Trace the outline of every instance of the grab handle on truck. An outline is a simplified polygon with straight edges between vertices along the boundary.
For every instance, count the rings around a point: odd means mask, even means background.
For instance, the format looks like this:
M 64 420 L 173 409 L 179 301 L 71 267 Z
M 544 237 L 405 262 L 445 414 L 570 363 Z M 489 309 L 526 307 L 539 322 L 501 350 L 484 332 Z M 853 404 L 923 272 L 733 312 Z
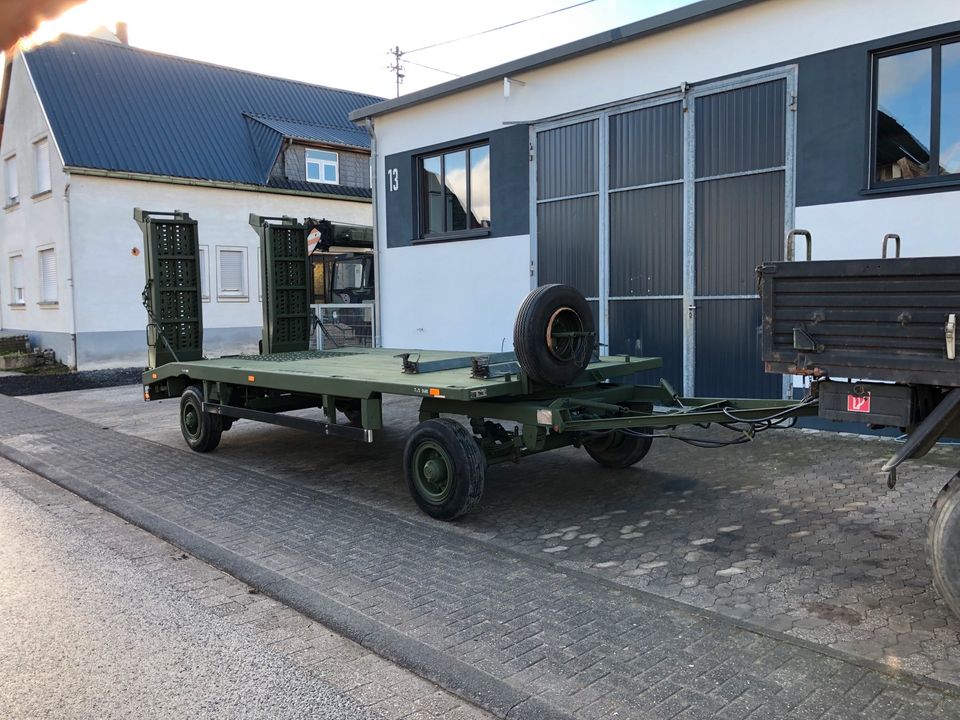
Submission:
M 786 241 L 786 248 L 785 259 L 791 262 L 795 260 L 795 236 L 800 235 L 804 236 L 806 243 L 806 260 L 809 261 L 812 257 L 812 235 L 809 230 L 801 229 L 793 229 L 787 234 Z
M 887 258 L 888 240 L 893 239 L 895 240 L 895 257 L 899 258 L 901 254 L 901 239 L 898 233 L 888 233 L 883 237 L 882 248 L 882 258 Z

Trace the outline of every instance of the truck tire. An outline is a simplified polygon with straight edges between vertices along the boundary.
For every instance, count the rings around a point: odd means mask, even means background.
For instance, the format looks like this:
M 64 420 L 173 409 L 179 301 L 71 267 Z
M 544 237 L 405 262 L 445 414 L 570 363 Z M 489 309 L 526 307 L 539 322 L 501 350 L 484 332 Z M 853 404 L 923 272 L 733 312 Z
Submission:
M 566 386 L 579 378 L 590 361 L 596 346 L 595 324 L 589 305 L 583 295 L 570 285 L 552 284 L 538 287 L 529 293 L 519 308 L 514 327 L 514 349 L 519 363 L 530 379 L 539 384 L 555 386 Z M 572 332 L 581 334 L 572 337 L 555 335 Z
M 420 509 L 435 519 L 452 520 L 469 512 L 477 506 L 484 491 L 486 458 L 472 434 L 461 424 L 449 418 L 438 418 L 424 421 L 415 428 L 408 439 L 404 453 L 404 468 L 409 490 Z
M 652 438 L 626 434 L 619 431 L 614 431 L 603 437 L 584 442 L 584 448 L 591 457 L 600 465 L 611 468 L 626 468 L 634 465 L 645 457 L 652 445 Z
M 935 587 L 946 604 L 955 615 L 960 616 L 960 471 L 942 488 L 934 503 L 928 520 L 927 559 L 931 567 Z
M 189 448 L 197 452 L 209 452 L 215 449 L 219 444 L 223 430 L 220 416 L 202 411 L 203 398 L 202 391 L 196 386 L 190 386 L 182 394 L 180 404 L 180 426 L 182 435 Z

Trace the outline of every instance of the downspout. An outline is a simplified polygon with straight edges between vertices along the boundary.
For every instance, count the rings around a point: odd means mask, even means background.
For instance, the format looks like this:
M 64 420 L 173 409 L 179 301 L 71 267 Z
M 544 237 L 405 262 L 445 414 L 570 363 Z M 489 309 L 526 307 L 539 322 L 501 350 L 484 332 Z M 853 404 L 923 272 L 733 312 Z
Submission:
M 69 281 L 71 317 L 71 341 L 73 346 L 74 362 L 74 368 L 78 369 L 79 362 L 77 332 L 77 301 L 75 281 L 74 258 L 71 233 L 70 204 L 70 175 L 66 173 L 67 180 L 64 190 L 65 211 L 64 216 L 65 229 L 64 233 L 68 254 L 68 266 L 70 274 Z
M 382 292 L 383 284 L 380 261 L 380 245 L 378 196 L 377 149 L 373 118 L 365 118 L 365 126 L 371 138 L 370 179 L 371 183 L 372 207 L 372 222 L 374 241 L 374 271 L 376 288 L 374 301 L 375 325 L 375 336 L 373 340 L 373 347 L 382 347 Z

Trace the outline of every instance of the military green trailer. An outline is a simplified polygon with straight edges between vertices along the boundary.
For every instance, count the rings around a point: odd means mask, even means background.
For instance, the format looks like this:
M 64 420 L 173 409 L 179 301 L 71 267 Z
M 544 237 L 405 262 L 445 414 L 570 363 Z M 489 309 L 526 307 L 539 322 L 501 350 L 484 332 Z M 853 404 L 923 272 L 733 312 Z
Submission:
M 290 218 L 250 217 L 261 243 L 264 319 L 260 354 L 201 359 L 202 320 L 195 271 L 196 224 L 189 225 L 189 238 L 167 253 L 170 235 L 183 231 L 188 215 L 135 211 L 148 247 L 146 304 L 151 322 L 149 333 L 151 367 L 143 376 L 145 400 L 180 397 L 180 425 L 187 446 L 199 452 L 211 452 L 237 419 L 258 421 L 371 443 L 383 425 L 382 404 L 384 395 L 418 396 L 420 423 L 408 439 L 402 463 L 410 491 L 420 508 L 433 517 L 448 520 L 469 512 L 481 499 L 487 466 L 566 446 L 581 447 L 602 466 L 624 468 L 641 461 L 655 438 L 671 437 L 706 446 L 744 442 L 763 430 L 784 426 L 797 416 L 817 412 L 814 398 L 797 401 L 682 398 L 665 382 L 649 386 L 623 381 L 633 375 L 660 367 L 660 358 L 623 356 L 598 357 L 593 317 L 586 299 L 572 287 L 551 284 L 533 290 L 520 307 L 514 328 L 514 352 L 489 354 L 407 349 L 355 348 L 322 351 L 309 349 L 308 267 L 304 226 Z M 676 429 L 681 426 L 716 424 L 733 432 L 730 439 L 689 437 Z M 315 417 L 287 413 L 316 407 Z M 179 301 L 154 304 L 169 296 Z

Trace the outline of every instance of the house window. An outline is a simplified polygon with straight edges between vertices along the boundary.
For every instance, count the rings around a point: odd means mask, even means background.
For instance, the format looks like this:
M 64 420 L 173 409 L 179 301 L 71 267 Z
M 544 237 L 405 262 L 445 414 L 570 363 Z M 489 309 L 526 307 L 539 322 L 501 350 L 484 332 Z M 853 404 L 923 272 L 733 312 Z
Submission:
M 247 273 L 246 248 L 236 247 L 217 247 L 218 257 L 218 298 L 227 300 L 238 299 L 247 300 Z
M 433 237 L 489 228 L 491 223 L 489 165 L 489 144 L 483 144 L 422 157 L 419 162 L 420 188 L 420 217 L 422 237 Z
M 201 299 L 208 302 L 210 300 L 209 283 L 209 256 L 208 247 L 204 246 L 199 246 L 199 266 L 201 293 Z
M 339 184 L 338 154 L 334 152 L 308 149 L 305 153 L 306 157 L 306 179 L 311 182 L 334 184 Z
M 5 206 L 9 206 L 14 205 L 19 202 L 19 186 L 16 159 L 16 155 L 12 155 L 4 160 L 4 190 Z
M 44 138 L 34 143 L 34 157 L 35 173 L 34 194 L 38 195 L 47 192 L 51 190 L 51 175 L 48 139 Z
M 874 164 L 872 178 L 875 185 L 896 182 L 900 184 L 960 179 L 960 37 L 880 54 L 875 59 Z
M 23 263 L 23 255 L 14 255 L 9 258 L 10 281 L 11 287 L 11 295 L 10 302 L 14 305 L 24 305 L 25 301 Z
M 58 292 L 57 269 L 55 253 L 54 248 L 48 248 L 39 251 L 38 256 L 39 260 L 40 278 L 40 304 L 58 303 Z

